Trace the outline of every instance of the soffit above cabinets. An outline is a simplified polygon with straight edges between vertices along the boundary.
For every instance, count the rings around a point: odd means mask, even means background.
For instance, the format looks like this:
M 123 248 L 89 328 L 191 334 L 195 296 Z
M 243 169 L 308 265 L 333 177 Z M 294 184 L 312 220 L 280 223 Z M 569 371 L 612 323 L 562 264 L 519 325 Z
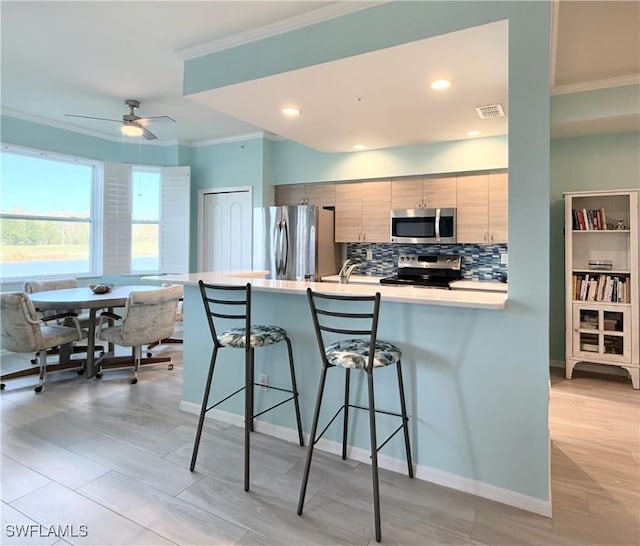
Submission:
M 478 130 L 480 136 L 486 137 L 506 134 L 508 130 L 508 21 L 500 21 L 351 57 L 190 95 L 195 101 L 280 136 L 324 152 L 348 152 L 356 143 L 364 144 L 369 149 L 408 146 L 424 143 L 467 139 L 467 131 Z M 500 103 L 507 115 L 498 118 L 480 120 L 475 107 Z M 301 109 L 301 115 L 292 119 L 281 115 L 282 107 L 294 105 Z M 437 91 L 431 88 L 431 81 L 445 79 L 452 81 L 451 88 Z

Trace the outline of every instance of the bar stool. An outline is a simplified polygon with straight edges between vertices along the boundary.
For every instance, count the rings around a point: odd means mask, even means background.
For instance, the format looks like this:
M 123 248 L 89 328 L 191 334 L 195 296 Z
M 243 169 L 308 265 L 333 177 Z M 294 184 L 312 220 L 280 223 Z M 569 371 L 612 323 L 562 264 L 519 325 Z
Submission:
M 213 347 L 191 462 L 190 470 L 194 472 L 206 412 L 214 408 L 244 390 L 245 394 L 244 479 L 244 490 L 249 491 L 250 433 L 253 429 L 253 419 L 286 403 L 293 400 L 300 447 L 304 445 L 291 342 L 285 330 L 274 325 L 251 325 L 251 283 L 241 286 L 227 286 L 206 284 L 200 279 L 199 286 L 213 342 Z M 223 348 L 243 349 L 245 353 L 245 385 L 212 405 L 208 406 L 211 386 L 218 350 Z M 276 344 L 284 340 L 287 344 L 291 381 L 291 390 L 254 382 L 254 349 Z M 262 387 L 289 393 L 293 395 L 254 415 L 254 389 L 256 385 Z M 215 324 L 215 319 L 243 320 L 244 326 L 228 329 L 218 334 Z
M 342 460 L 346 459 L 349 408 L 368 410 L 369 415 L 374 517 L 376 542 L 381 541 L 379 485 L 377 453 L 396 433 L 403 429 L 409 478 L 414 476 L 409 440 L 408 421 L 401 368 L 401 350 L 394 345 L 377 339 L 377 335 L 380 301 L 380 293 L 370 296 L 349 296 L 317 293 L 308 288 L 307 293 L 315 331 L 323 366 L 317 397 L 297 511 L 298 515 L 302 514 L 314 446 L 342 411 L 343 415 L 343 431 Z M 373 373 L 375 369 L 396 364 L 400 401 L 401 413 L 397 413 L 375 409 Z M 328 368 L 340 367 L 345 369 L 345 386 L 344 403 L 333 416 L 320 434 L 316 435 Z M 351 404 L 349 400 L 350 374 L 352 369 L 364 370 L 367 374 L 368 390 L 368 407 Z M 375 412 L 402 418 L 402 424 L 378 446 L 377 442 Z M 326 346 L 323 336 L 323 332 L 347 336 L 365 336 L 356 338 L 340 339 Z M 349 310 L 338 311 L 333 309 L 340 308 L 343 302 Z

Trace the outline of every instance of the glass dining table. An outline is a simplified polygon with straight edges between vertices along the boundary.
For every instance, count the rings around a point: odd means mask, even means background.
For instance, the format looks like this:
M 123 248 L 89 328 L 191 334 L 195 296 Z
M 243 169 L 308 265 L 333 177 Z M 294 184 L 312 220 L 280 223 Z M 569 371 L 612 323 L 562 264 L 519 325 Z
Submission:
M 87 338 L 87 353 L 85 365 L 86 374 L 89 378 L 94 376 L 98 365 L 103 369 L 122 367 L 129 363 L 133 364 L 133 356 L 118 357 L 114 356 L 114 347 L 110 344 L 108 350 L 96 360 L 95 355 L 95 334 L 97 323 L 98 310 L 109 309 L 123 307 L 132 291 L 156 290 L 157 286 L 144 285 L 114 286 L 109 292 L 101 294 L 94 293 L 89 287 L 82 287 L 45 291 L 29 294 L 30 299 L 38 310 L 53 310 L 88 309 L 89 315 Z M 159 362 L 170 362 L 170 357 L 148 357 L 141 360 L 141 365 Z

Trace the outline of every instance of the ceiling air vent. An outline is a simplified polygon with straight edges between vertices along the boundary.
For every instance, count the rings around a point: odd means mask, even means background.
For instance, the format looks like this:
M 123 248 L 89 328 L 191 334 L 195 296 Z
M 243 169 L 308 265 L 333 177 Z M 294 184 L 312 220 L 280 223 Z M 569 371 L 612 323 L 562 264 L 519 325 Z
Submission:
M 491 119 L 493 118 L 504 117 L 504 112 L 503 108 L 501 104 L 495 104 L 491 105 L 488 105 L 476 107 L 475 109 L 478 115 L 482 119 Z

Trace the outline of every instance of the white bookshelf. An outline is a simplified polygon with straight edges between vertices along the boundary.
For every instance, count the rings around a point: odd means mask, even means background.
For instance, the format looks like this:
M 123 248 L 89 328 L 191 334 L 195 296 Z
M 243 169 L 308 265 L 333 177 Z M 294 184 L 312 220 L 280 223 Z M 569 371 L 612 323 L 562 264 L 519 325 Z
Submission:
M 566 302 L 566 378 L 571 379 L 574 367 L 582 363 L 594 363 L 622 367 L 628 371 L 634 389 L 640 389 L 640 296 L 639 220 L 639 190 L 617 190 L 609 191 L 575 192 L 565 193 L 565 280 Z

